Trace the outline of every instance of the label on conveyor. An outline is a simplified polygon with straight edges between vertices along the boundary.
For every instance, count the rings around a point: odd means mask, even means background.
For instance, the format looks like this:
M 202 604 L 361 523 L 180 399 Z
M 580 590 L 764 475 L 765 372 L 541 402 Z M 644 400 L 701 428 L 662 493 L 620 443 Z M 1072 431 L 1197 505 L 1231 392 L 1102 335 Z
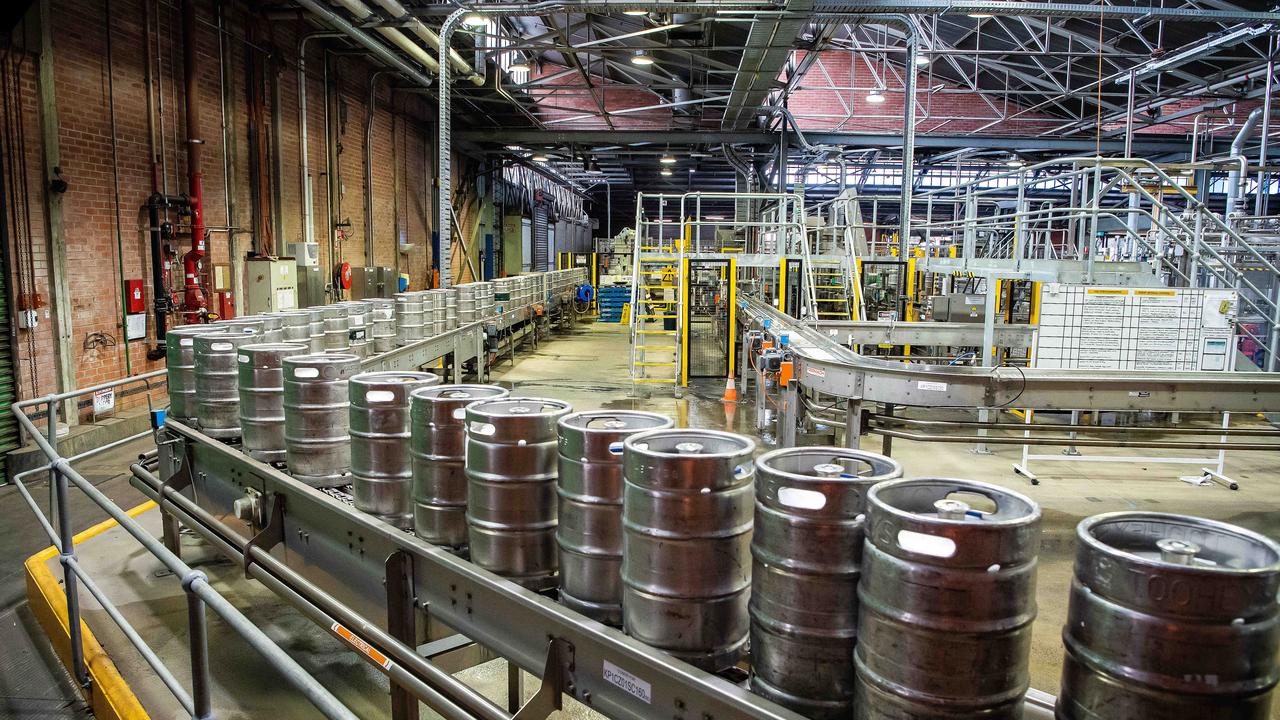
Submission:
M 649 683 L 605 660 L 603 664 L 603 679 L 648 704 L 651 704 L 651 687 Z
M 918 381 L 917 385 L 919 390 L 926 390 L 944 392 L 946 391 L 948 387 L 947 383 L 931 381 Z
M 331 626 L 332 631 L 358 651 L 365 655 L 383 668 L 389 670 L 393 664 L 391 660 L 343 625 L 335 622 Z

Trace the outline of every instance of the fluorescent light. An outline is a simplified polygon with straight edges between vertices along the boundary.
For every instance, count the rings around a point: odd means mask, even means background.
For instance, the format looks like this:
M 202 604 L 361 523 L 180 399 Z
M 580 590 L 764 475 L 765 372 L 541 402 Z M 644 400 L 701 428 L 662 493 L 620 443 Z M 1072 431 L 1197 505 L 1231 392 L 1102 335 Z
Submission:
M 630 60 L 633 65 L 646 66 L 654 64 L 655 60 L 643 50 L 637 50 Z
M 624 10 L 622 14 L 629 16 L 646 16 L 648 13 L 648 11 L 640 9 L 633 9 L 629 10 Z
M 884 103 L 886 98 L 882 92 L 878 90 L 871 90 L 866 97 L 866 102 L 874 104 L 879 104 Z
M 464 16 L 462 20 L 463 24 L 470 27 L 485 27 L 491 22 L 483 15 L 479 13 L 471 13 Z
M 993 15 L 989 13 L 982 13 L 969 13 L 968 17 L 976 19 L 984 19 L 993 17 Z
M 915 61 L 916 66 L 927 66 L 931 61 L 931 57 L 927 54 L 917 54 Z
M 659 163 L 666 165 L 674 164 L 677 162 L 675 158 L 669 154 L 665 154 L 660 158 Z
M 1009 159 L 1006 163 L 1007 166 L 1013 168 L 1019 168 L 1024 166 L 1025 162 L 1019 158 L 1016 157 Z
M 508 67 L 507 70 L 512 73 L 519 72 L 527 72 L 531 71 L 531 66 L 529 62 L 522 60 L 513 61 Z
M 510 144 L 505 146 L 506 149 L 512 151 L 522 151 L 526 148 L 516 144 Z
M 663 176 L 672 176 L 673 172 L 669 169 L 664 168 L 659 172 Z
M 532 160 L 536 162 L 545 162 L 549 159 L 547 155 L 542 153 L 537 153 L 532 156 Z

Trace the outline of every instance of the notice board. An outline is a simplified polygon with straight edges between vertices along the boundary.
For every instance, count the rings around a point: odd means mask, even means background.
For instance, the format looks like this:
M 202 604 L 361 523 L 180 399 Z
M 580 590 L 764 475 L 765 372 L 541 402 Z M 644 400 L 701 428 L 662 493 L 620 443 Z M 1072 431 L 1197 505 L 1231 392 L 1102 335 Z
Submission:
M 1185 288 L 1139 288 L 1050 283 L 1041 286 L 1038 332 L 1031 365 L 1040 368 L 1158 371 L 1232 370 L 1235 356 L 1234 329 L 1238 306 L 1238 294 L 1229 289 Z

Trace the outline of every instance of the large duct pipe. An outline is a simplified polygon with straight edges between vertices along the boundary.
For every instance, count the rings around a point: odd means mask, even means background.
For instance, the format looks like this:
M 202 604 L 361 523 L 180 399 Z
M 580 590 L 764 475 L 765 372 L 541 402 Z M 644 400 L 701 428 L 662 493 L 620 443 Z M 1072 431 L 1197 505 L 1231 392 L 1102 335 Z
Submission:
M 425 49 L 397 28 L 391 27 L 375 27 L 374 29 L 387 40 L 399 48 L 432 73 L 438 69 L 438 63 Z M 381 18 L 375 15 L 371 9 L 358 0 L 336 0 L 336 2 L 354 15 L 356 19 L 362 23 L 381 22 Z
M 316 0 L 298 0 L 298 3 L 325 21 L 328 25 L 340 31 L 368 50 L 381 61 L 402 73 L 414 82 L 423 87 L 431 87 L 432 83 L 429 77 L 402 59 L 362 30 L 356 27 L 336 13 Z M 416 49 L 426 59 L 422 62 L 434 71 L 439 65 L 417 45 L 397 31 L 396 35 L 405 40 L 408 46 Z M 384 31 L 389 28 L 379 28 Z
M 1244 147 L 1262 115 L 1262 108 L 1255 108 L 1244 122 L 1231 144 L 1231 159 L 1239 165 L 1229 172 L 1227 184 L 1227 194 L 1225 219 L 1229 220 L 1234 213 L 1238 204 L 1243 200 L 1243 187 L 1242 180 L 1246 172 L 1248 160 L 1244 153 Z
M 182 29 L 184 50 L 184 74 L 189 193 L 192 243 L 191 250 L 183 256 L 184 274 L 184 312 L 198 321 L 207 308 L 207 301 L 199 281 L 200 267 L 206 252 L 206 233 L 203 216 L 201 154 L 202 144 L 199 105 L 199 85 L 197 67 L 196 36 L 196 21 L 194 0 L 184 0 Z
M 408 29 L 443 57 L 442 47 L 439 36 L 415 17 L 397 0 L 374 0 L 378 5 L 392 16 L 393 20 L 406 24 Z M 468 80 L 478 87 L 485 83 L 484 73 L 484 67 L 478 63 L 475 67 L 469 65 L 463 57 L 450 47 L 447 52 L 449 62 Z

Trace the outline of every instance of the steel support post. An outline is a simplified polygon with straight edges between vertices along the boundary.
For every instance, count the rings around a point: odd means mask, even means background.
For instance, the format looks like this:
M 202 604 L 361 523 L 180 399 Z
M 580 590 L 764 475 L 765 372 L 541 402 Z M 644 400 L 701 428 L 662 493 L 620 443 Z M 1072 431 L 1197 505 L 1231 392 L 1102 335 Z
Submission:
M 847 404 L 845 415 L 845 447 L 852 449 L 858 449 L 860 445 L 860 438 L 862 427 L 862 411 L 863 405 L 861 400 L 850 398 Z

